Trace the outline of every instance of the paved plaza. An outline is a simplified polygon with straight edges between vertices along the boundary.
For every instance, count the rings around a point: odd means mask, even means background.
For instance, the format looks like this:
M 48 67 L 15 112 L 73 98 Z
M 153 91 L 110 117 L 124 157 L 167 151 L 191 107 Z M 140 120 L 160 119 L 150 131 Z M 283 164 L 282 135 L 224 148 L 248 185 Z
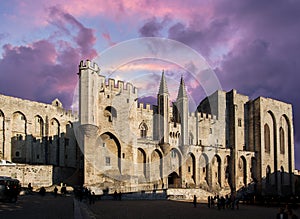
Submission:
M 80 202 L 71 195 L 64 197 L 59 196 L 55 198 L 52 194 L 47 193 L 44 197 L 38 194 L 30 195 L 20 196 L 17 203 L 4 203 L 0 202 L 0 219 L 25 219 L 29 218 L 44 219 L 102 219 L 197 219 L 224 219 L 228 218 L 233 219 L 237 218 L 242 219 L 270 219 L 276 218 L 278 207 L 252 206 L 240 204 L 240 209 L 236 210 L 226 209 L 228 210 L 209 209 L 206 204 L 197 204 L 197 208 L 194 208 L 193 204 L 188 202 L 181 202 L 162 200 L 124 200 L 120 201 L 108 200 L 98 200 L 92 205 L 85 201 Z M 293 211 L 300 217 L 300 209 L 298 209 Z
M 86 205 L 85 210 L 85 217 L 101 219 L 197 219 L 227 219 L 225 218 L 234 219 L 270 219 L 276 218 L 278 207 L 251 206 L 241 204 L 239 210 L 233 210 L 229 209 L 223 210 L 208 208 L 206 204 L 197 204 L 197 208 L 194 208 L 193 204 L 188 202 L 165 201 L 157 200 L 153 201 L 147 200 L 149 201 L 130 201 L 126 200 L 118 201 L 107 200 L 103 201 L 98 201 L 93 205 Z M 300 216 L 300 212 L 298 209 L 293 212 Z

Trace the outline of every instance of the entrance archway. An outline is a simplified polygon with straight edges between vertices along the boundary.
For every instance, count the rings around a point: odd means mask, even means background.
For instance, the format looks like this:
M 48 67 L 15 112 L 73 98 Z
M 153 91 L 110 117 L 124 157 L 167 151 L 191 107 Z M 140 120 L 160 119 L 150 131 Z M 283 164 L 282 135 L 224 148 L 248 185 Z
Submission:
M 172 173 L 168 175 L 168 188 L 180 188 L 181 186 L 181 179 L 176 172 L 172 172 Z

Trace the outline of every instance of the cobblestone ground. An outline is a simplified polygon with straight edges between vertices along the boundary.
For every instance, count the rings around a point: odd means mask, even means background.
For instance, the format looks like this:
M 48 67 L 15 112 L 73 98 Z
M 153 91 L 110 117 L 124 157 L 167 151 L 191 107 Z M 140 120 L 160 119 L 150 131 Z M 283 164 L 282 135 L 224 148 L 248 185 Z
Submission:
M 278 211 L 278 207 L 250 206 L 241 204 L 239 210 L 230 210 L 232 209 L 221 210 L 208 208 L 206 204 L 198 204 L 196 208 L 194 208 L 192 203 L 169 201 L 129 201 L 125 200 L 119 201 L 104 201 L 99 200 L 93 205 L 86 204 L 88 214 L 88 218 L 115 219 L 197 219 L 227 219 L 225 218 L 234 219 L 261 219 L 275 219 Z M 294 210 L 292 210 L 300 217 L 300 209 Z

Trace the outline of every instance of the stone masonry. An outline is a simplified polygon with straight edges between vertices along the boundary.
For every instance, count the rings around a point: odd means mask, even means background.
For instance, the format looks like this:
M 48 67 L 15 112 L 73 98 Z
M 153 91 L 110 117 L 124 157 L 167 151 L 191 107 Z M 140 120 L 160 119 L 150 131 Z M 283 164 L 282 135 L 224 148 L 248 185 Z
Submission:
M 105 78 L 100 72 L 98 65 L 87 60 L 79 64 L 79 83 L 80 97 L 79 110 L 80 138 L 79 143 L 84 149 L 84 184 L 91 188 L 99 190 L 108 188 L 112 191 L 137 191 L 164 188 L 199 188 L 214 193 L 224 193 L 244 191 L 265 195 L 270 194 L 277 194 L 281 195 L 294 193 L 294 145 L 292 105 L 273 99 L 261 97 L 252 100 L 234 90 L 228 92 L 222 91 L 217 91 L 203 100 L 199 105 L 196 112 L 189 112 L 188 99 L 183 79 L 180 80 L 177 101 L 170 104 L 167 83 L 163 72 L 157 96 L 157 105 L 153 106 L 137 103 L 138 97 L 138 91 L 132 84 Z

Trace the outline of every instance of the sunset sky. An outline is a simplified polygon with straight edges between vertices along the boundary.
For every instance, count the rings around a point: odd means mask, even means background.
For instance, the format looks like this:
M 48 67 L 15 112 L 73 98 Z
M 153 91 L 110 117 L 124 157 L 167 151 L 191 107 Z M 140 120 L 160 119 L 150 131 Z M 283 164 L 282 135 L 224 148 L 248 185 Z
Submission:
M 4 94 L 48 103 L 58 97 L 66 108 L 70 108 L 73 103 L 74 90 L 78 80 L 77 74 L 79 61 L 88 59 L 99 61 L 107 51 L 129 40 L 145 37 L 157 37 L 166 38 L 180 42 L 200 54 L 205 60 L 217 77 L 222 89 L 226 91 L 233 89 L 254 99 L 259 96 L 275 98 L 293 104 L 295 140 L 296 168 L 300 169 L 300 122 L 300 84 L 300 0 L 248 0 L 244 1 L 210 0 L 205 1 L 191 0 L 180 1 L 172 0 L 159 1 L 155 0 L 109 0 L 54 0 L 50 1 L 42 0 L 0 0 L 0 18 L 1 22 L 0 35 L 0 93 Z M 138 88 L 142 99 L 151 101 L 158 90 L 158 83 L 162 70 L 165 70 L 172 98 L 175 98 L 181 74 L 184 77 L 190 97 L 197 105 L 206 94 L 201 86 L 205 79 L 200 77 L 194 80 L 197 75 L 190 74 L 194 66 L 181 66 L 177 63 L 147 58 L 124 63 L 113 73 L 103 70 L 101 74 L 134 83 Z M 106 67 L 100 65 L 101 70 Z

